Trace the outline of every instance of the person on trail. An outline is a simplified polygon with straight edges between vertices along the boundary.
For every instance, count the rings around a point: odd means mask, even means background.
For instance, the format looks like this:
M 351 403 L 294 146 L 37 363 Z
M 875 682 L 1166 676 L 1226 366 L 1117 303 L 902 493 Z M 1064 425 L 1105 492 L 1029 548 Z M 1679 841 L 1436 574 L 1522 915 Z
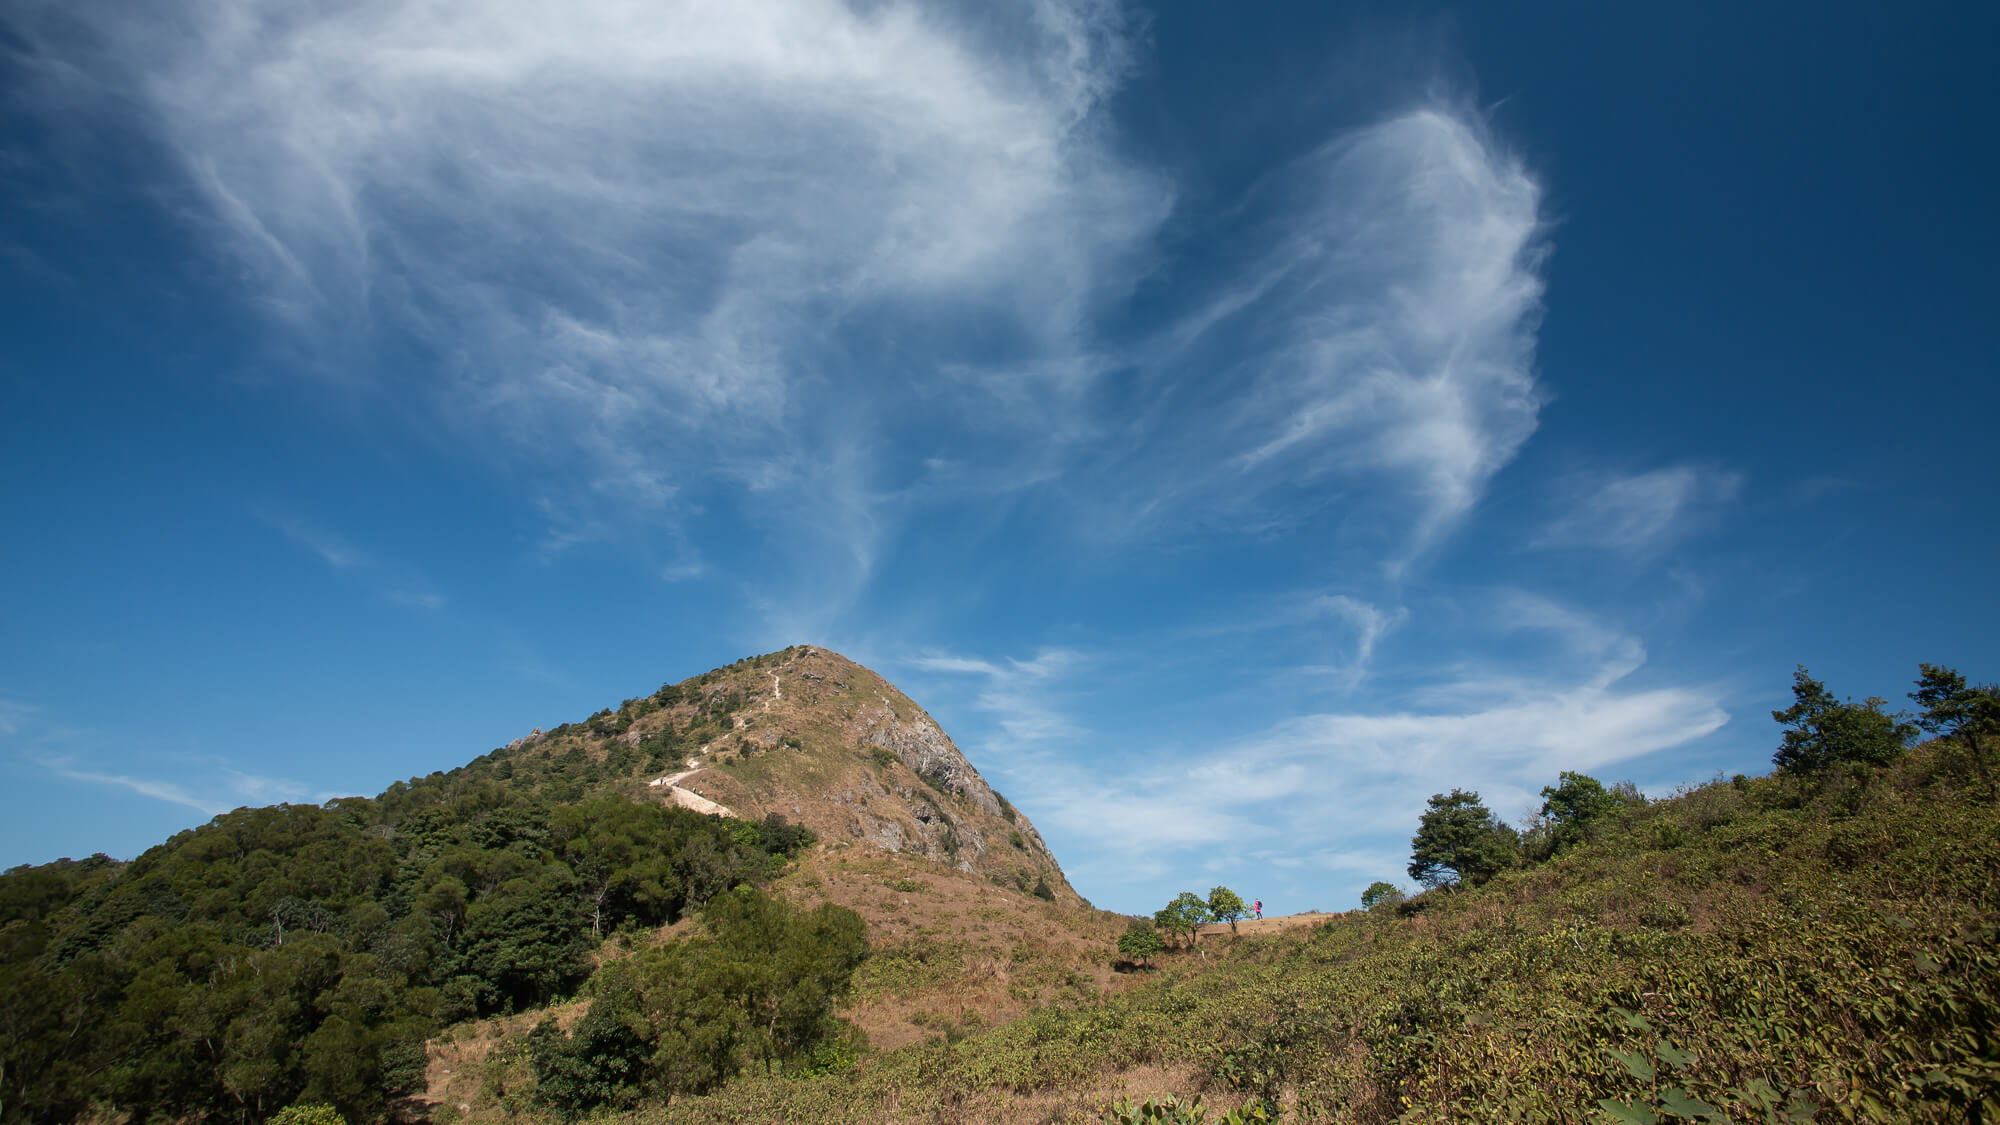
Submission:
M 1254 917 L 1261 920 L 1261 899 L 1257 899 L 1253 905 Z

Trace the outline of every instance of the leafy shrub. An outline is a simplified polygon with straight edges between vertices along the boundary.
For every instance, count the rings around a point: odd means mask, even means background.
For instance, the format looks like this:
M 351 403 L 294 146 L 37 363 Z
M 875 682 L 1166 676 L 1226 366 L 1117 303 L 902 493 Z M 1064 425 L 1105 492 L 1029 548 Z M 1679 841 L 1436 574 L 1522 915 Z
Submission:
M 1117 946 L 1119 952 L 1132 961 L 1143 964 L 1165 948 L 1165 942 L 1156 929 L 1143 921 L 1135 919 L 1118 941 Z
M 1405 896 L 1399 888 L 1385 881 L 1376 881 L 1366 888 L 1360 897 L 1360 903 L 1363 908 L 1374 911 L 1379 907 L 1385 911 L 1390 910 L 1403 901 Z
M 866 953 L 865 925 L 852 911 L 828 904 L 804 913 L 746 886 L 717 898 L 703 914 L 708 936 L 673 943 L 606 965 L 593 982 L 591 1006 L 567 1036 L 546 1019 L 529 1038 L 537 1100 L 568 1121 L 605 1106 L 629 1105 L 643 1093 L 668 1096 L 709 1090 L 751 1064 L 761 1063 L 769 1070 L 815 1051 L 821 1044 L 849 1033 L 832 1012 Z
M 345 1119 L 334 1107 L 323 1104 L 298 1104 L 281 1110 L 269 1119 L 269 1125 L 346 1125 Z

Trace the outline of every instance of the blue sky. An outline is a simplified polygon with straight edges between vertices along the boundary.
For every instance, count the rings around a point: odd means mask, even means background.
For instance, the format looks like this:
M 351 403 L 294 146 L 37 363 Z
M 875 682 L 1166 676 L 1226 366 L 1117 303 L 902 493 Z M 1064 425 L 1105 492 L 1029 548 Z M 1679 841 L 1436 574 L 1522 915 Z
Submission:
M 215 0 L 22 0 L 0 14 L 0 517 L 0 865 L 105 851 L 123 857 L 234 805 L 370 792 L 741 656 L 803 642 L 833 647 L 882 671 L 935 714 L 989 779 L 1035 819 L 1087 897 L 1132 912 L 1222 881 L 1280 911 L 1343 908 L 1374 878 L 1398 879 L 1426 795 L 1463 785 L 1517 821 L 1563 768 L 1654 791 L 1768 765 L 1795 663 L 1843 694 L 1902 697 L 1921 659 L 1995 679 L 1996 282 L 1994 13 L 1989 5 L 1744 10 L 1583 5 L 1027 5 L 574 3 Z

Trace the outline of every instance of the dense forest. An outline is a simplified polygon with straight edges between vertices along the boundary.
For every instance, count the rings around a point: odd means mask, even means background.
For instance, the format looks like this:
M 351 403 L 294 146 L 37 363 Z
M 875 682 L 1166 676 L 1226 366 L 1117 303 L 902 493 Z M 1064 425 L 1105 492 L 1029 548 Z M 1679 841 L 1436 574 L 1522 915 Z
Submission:
M 121 864 L 103 856 L 14 869 L 0 877 L 0 1121 L 67 1120 L 93 1106 L 145 1119 L 263 1120 L 293 1102 L 328 1103 L 357 1121 L 378 1118 L 422 1085 L 425 1040 L 452 1021 L 533 1007 L 572 994 L 590 973 L 597 946 L 614 933 L 669 924 L 732 889 L 764 885 L 813 835 L 775 816 L 751 824 L 596 792 L 676 751 L 676 734 L 695 740 L 726 719 L 732 700 L 716 699 L 640 749 L 608 738 L 636 712 L 672 706 L 700 687 L 700 678 L 478 758 L 464 768 L 395 784 L 378 797 L 234 810 Z

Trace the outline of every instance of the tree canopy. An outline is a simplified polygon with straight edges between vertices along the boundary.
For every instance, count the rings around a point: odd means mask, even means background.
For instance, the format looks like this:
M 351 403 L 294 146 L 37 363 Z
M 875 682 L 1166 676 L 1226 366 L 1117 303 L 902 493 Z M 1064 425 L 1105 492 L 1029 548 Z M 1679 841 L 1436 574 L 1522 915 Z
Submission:
M 661 1098 L 707 1090 L 745 1068 L 760 1064 L 769 1072 L 806 1055 L 844 1030 L 832 1011 L 866 952 L 865 925 L 853 911 L 828 904 L 803 912 L 746 885 L 716 899 L 703 914 L 704 936 L 676 942 L 610 964 L 592 981 L 590 1007 L 567 1035 L 548 1019 L 535 1029 L 530 1048 L 538 1101 L 570 1120 L 603 1106 L 631 1106 L 642 1096 Z
M 93 1103 L 165 1117 L 262 1121 L 292 1105 L 327 1104 L 351 1120 L 379 1119 L 392 1101 L 422 1084 L 425 1040 L 446 1022 L 566 997 L 587 977 L 593 940 L 622 925 L 657 925 L 699 908 L 728 887 L 768 879 L 778 859 L 764 842 L 799 847 L 798 832 L 716 818 L 615 797 L 555 807 L 540 796 L 459 774 L 399 783 L 379 798 L 235 810 L 121 864 L 102 858 L 15 869 L 0 876 L 0 1029 L 1 1121 L 14 1122 L 31 1106 L 68 1118 Z
M 1429 800 L 1412 843 L 1412 857 L 1407 869 L 1409 876 L 1431 888 L 1462 883 L 1476 886 L 1514 863 L 1518 855 L 1518 839 L 1511 828 L 1498 821 L 1481 802 L 1478 792 L 1454 789 L 1448 794 L 1434 794 Z
M 1199 927 L 1212 919 L 1207 903 L 1193 892 L 1185 890 L 1153 916 L 1154 925 L 1162 931 L 1185 939 L 1190 947 L 1195 944 Z
M 2000 740 L 2000 688 L 1992 684 L 1970 685 L 1962 674 L 1950 668 L 1925 663 L 1919 665 L 1920 676 L 1916 683 L 1917 690 L 1908 696 L 1923 709 L 1915 721 L 1917 727 L 1935 736 L 1955 739 L 1964 743 L 1989 798 L 1998 797 L 1987 759 L 1987 745 Z
M 1622 807 L 1624 802 L 1595 778 L 1572 771 L 1561 771 L 1557 785 L 1543 788 L 1540 795 L 1545 799 L 1540 811 L 1549 821 L 1551 850 L 1558 852 L 1580 844 L 1591 838 L 1605 819 Z
M 1227 887 L 1217 886 L 1212 889 L 1206 904 L 1209 914 L 1216 920 L 1229 922 L 1233 934 L 1236 930 L 1236 922 L 1248 911 L 1243 899 Z
M 1378 880 L 1365 889 L 1359 898 L 1362 908 L 1372 910 L 1379 904 L 1392 905 L 1405 899 L 1402 891 L 1393 884 Z
M 1839 764 L 1882 766 L 1902 755 L 1914 729 L 1883 710 L 1886 701 L 1874 697 L 1858 702 L 1837 700 L 1820 681 L 1814 680 L 1802 665 L 1795 670 L 1793 689 L 1795 704 L 1786 710 L 1771 712 L 1774 720 L 1786 728 L 1773 762 L 1781 771 L 1795 775 L 1813 774 Z

